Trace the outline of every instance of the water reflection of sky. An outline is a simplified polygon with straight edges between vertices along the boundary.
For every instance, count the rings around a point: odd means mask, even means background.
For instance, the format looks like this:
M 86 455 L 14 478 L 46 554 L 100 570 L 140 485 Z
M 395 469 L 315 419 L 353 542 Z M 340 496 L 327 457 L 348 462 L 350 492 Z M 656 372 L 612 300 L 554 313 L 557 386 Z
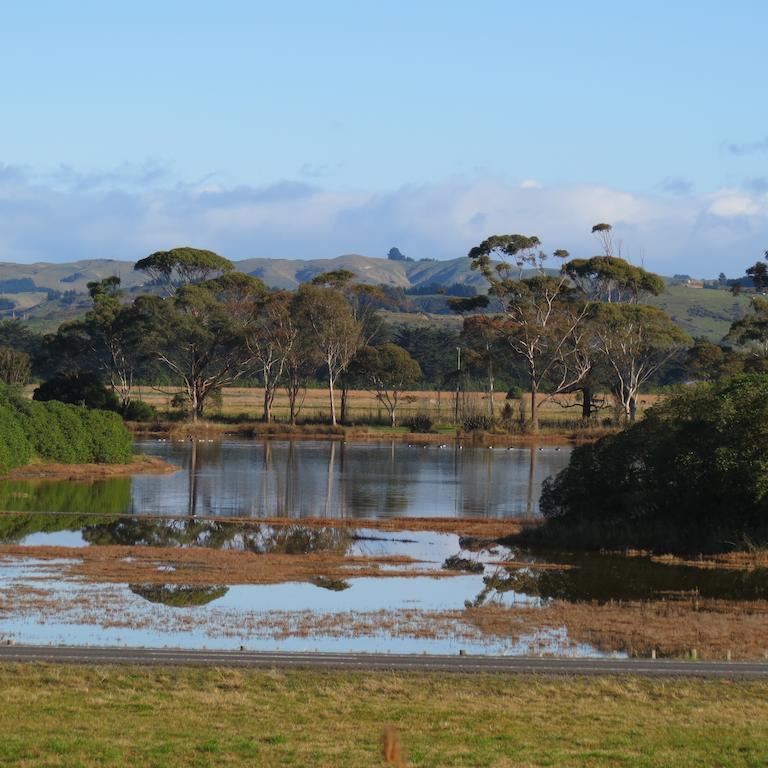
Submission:
M 449 445 L 424 447 L 402 443 L 348 443 L 337 441 L 229 441 L 219 443 L 197 442 L 141 441 L 136 449 L 180 465 L 184 470 L 172 476 L 139 476 L 132 481 L 130 513 L 146 513 L 299 517 L 482 516 L 499 517 L 537 514 L 542 481 L 566 466 L 570 451 L 566 448 L 496 448 Z

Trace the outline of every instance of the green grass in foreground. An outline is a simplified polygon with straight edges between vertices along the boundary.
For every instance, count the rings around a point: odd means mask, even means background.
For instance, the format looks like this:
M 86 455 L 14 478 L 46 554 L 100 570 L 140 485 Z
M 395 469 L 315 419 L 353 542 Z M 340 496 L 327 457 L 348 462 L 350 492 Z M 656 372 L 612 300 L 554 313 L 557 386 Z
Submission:
M 157 669 L 15 665 L 2 665 L 0 765 L 7 766 L 306 766 L 379 766 L 378 740 L 385 725 L 395 725 L 414 766 L 764 766 L 768 760 L 768 684 L 753 682 L 650 680 L 626 678 L 553 678 L 370 673 L 272 672 L 187 668 Z

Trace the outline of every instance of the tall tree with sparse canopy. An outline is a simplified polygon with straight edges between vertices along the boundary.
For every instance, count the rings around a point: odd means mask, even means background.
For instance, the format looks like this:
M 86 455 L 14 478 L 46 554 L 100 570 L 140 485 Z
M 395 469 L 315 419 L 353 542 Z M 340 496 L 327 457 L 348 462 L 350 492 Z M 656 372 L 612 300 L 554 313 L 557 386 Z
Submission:
M 336 289 L 322 285 L 303 284 L 299 288 L 294 300 L 294 313 L 302 333 L 306 333 L 311 337 L 326 370 L 331 418 L 332 425 L 337 425 L 337 414 L 335 400 L 335 387 L 339 377 L 346 369 L 361 344 L 362 327 L 354 317 L 349 305 L 343 295 Z
M 614 382 L 613 390 L 620 403 L 625 420 L 635 422 L 637 409 L 637 398 L 641 388 L 662 366 L 690 345 L 691 340 L 680 327 L 675 324 L 667 314 L 658 308 L 637 304 L 616 304 L 600 303 L 593 306 L 591 325 L 594 342 L 598 350 L 604 357 Z
M 551 275 L 545 269 L 546 255 L 541 250 L 539 237 L 513 234 L 492 236 L 470 250 L 469 257 L 472 261 L 472 269 L 480 270 L 489 283 L 489 294 L 498 298 L 503 308 L 500 329 L 502 336 L 513 353 L 525 362 L 531 395 L 530 427 L 535 432 L 539 427 L 539 405 L 557 395 L 570 391 L 587 375 L 591 366 L 589 356 L 585 354 L 585 322 L 589 305 L 577 300 L 567 274 Z M 561 260 L 568 257 L 568 251 L 558 250 L 553 255 Z M 525 277 L 525 270 L 533 270 L 533 276 Z M 494 262 L 494 256 L 501 257 L 501 261 Z
M 297 341 L 299 330 L 294 320 L 291 310 L 292 294 L 282 291 L 270 294 L 258 303 L 253 321 L 248 327 L 245 337 L 246 345 L 253 358 L 257 371 L 261 374 L 264 386 L 263 412 L 262 418 L 265 423 L 271 422 L 274 398 Z

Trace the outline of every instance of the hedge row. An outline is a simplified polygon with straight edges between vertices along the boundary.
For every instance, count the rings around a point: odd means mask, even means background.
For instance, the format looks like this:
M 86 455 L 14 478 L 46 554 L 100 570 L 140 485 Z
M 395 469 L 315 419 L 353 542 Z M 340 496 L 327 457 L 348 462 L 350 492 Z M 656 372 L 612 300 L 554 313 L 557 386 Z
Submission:
M 56 401 L 42 402 L 30 401 L 8 389 L 1 389 L 0 394 L 0 473 L 29 463 L 33 456 L 52 462 L 72 464 L 95 463 L 129 463 L 132 457 L 131 437 L 120 416 L 115 413 L 66 404 Z

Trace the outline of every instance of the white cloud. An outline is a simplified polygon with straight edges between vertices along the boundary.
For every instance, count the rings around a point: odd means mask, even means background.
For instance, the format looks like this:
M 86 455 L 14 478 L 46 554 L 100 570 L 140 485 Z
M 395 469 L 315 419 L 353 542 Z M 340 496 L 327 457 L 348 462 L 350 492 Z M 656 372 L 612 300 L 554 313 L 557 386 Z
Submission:
M 53 179 L 32 176 L 28 169 L 0 166 L 0 261 L 67 261 L 85 258 L 137 259 L 154 250 L 189 244 L 213 249 L 233 259 L 263 256 L 290 258 L 331 257 L 348 251 L 383 256 L 394 244 L 411 257 L 453 258 L 464 256 L 469 248 L 490 234 L 516 232 L 539 235 L 548 251 L 564 247 L 574 255 L 592 255 L 598 248 L 589 230 L 598 220 L 612 223 L 625 255 L 667 275 L 678 271 L 710 277 L 722 270 L 734 276 L 759 257 L 768 244 L 768 194 L 758 185 L 745 183 L 744 188 L 719 190 L 706 195 L 636 194 L 601 186 L 520 184 L 485 176 L 451 178 L 439 183 L 407 186 L 386 192 L 335 190 L 305 182 L 285 181 L 266 186 L 229 186 L 209 179 L 196 184 L 155 187 L 151 181 L 163 175 L 156 167 L 81 176 L 70 169 Z

